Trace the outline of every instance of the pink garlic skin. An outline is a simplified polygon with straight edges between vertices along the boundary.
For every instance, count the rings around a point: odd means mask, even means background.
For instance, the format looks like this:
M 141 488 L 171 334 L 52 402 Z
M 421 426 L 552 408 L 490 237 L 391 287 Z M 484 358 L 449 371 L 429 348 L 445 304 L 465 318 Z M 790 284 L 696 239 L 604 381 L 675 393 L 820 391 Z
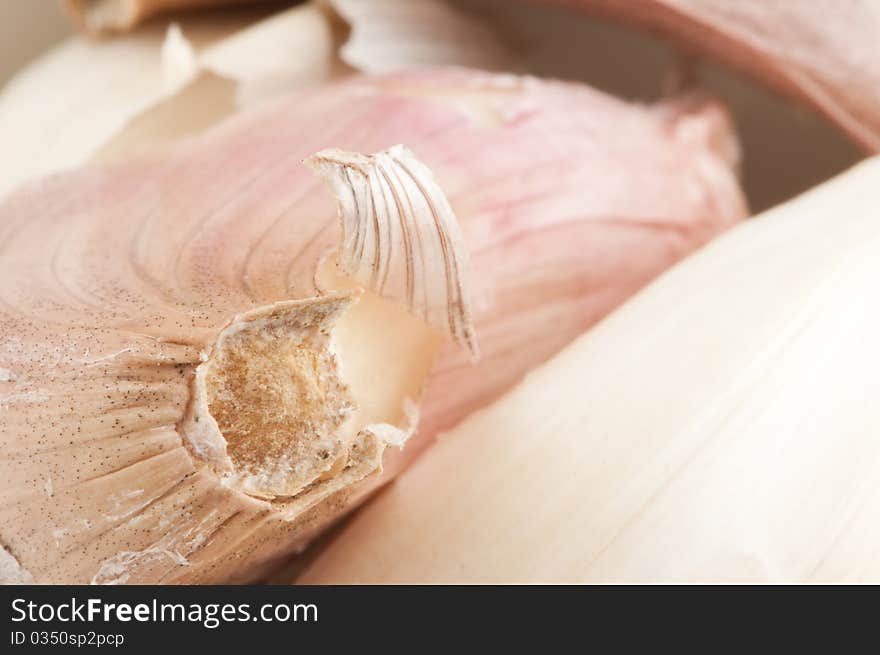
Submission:
M 495 397 L 666 268 L 747 215 L 734 170 L 735 144 L 725 112 L 712 102 L 675 101 L 654 107 L 633 106 L 579 85 L 458 70 L 439 70 L 381 77 L 361 77 L 289 97 L 151 156 L 116 167 L 89 167 L 28 184 L 0 206 L 0 353 L 2 417 L 0 424 L 0 542 L 37 583 L 202 583 L 250 580 L 269 560 L 302 548 L 312 536 L 397 472 L 441 430 Z M 333 496 L 292 520 L 282 502 L 260 502 L 226 486 L 186 449 L 178 430 L 190 396 L 190 382 L 201 355 L 233 315 L 271 302 L 314 295 L 314 264 L 339 241 L 335 201 L 300 161 L 324 147 L 371 152 L 404 143 L 433 170 L 461 222 L 472 257 L 473 308 L 482 359 L 471 367 L 466 354 L 451 346 L 442 353 L 423 400 L 421 429 L 401 453 L 386 456 L 385 472 Z
M 623 2 L 612 0 L 530 0 L 535 3 L 560 5 L 629 23 L 670 38 L 688 51 L 705 54 L 757 79 L 783 94 L 806 102 L 839 126 L 859 145 L 871 152 L 880 151 L 880 48 L 880 10 L 869 0 L 811 0 L 807 2 L 779 0 L 630 0 Z

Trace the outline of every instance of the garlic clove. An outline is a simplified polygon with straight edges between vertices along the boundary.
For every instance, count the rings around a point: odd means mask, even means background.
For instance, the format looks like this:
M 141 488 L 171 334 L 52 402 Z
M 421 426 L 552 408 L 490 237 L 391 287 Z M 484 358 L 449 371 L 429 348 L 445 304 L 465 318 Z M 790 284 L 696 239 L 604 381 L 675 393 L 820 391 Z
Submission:
M 82 162 L 111 135 L 121 128 L 130 118 L 160 98 L 174 91 L 181 83 L 179 77 L 173 76 L 173 81 L 166 83 L 165 65 L 160 55 L 165 31 L 151 27 L 125 40 L 94 43 L 77 38 L 66 41 L 38 59 L 8 83 L 0 95 L 0 139 L 4 144 L 0 165 L 0 197 L 23 180 L 74 166 Z M 89 75 L 78 79 L 76 86 L 67 83 L 74 71 L 88 71 Z M 41 148 L 33 148 L 36 142 L 43 144 Z
M 497 402 L 441 437 L 427 455 L 353 519 L 298 582 L 308 583 L 545 583 L 549 582 L 718 583 L 876 582 L 880 577 L 877 540 L 880 535 L 880 443 L 876 440 L 880 311 L 875 300 L 880 292 L 880 231 L 873 202 L 880 188 L 880 159 L 875 158 L 808 193 L 739 226 L 669 271 Z
M 753 76 L 779 91 L 807 102 L 836 123 L 868 151 L 880 151 L 880 56 L 876 44 L 880 36 L 880 14 L 872 3 L 853 0 L 800 3 L 796 2 L 755 0 L 647 0 L 637 3 L 617 3 L 606 0 L 548 0 L 554 3 L 622 20 L 671 37 L 689 49 L 704 53 Z
M 201 582 L 250 580 L 274 559 L 292 553 L 395 473 L 424 446 L 443 417 L 461 414 L 496 395 L 666 267 L 746 215 L 730 163 L 711 139 L 718 114 L 711 105 L 662 111 L 621 102 L 581 86 L 456 70 L 357 78 L 264 106 L 164 151 L 113 167 L 95 166 L 28 184 L 0 205 L 0 321 L 1 408 L 0 542 L 36 582 Z M 355 152 L 376 152 L 400 141 L 426 163 L 459 219 L 473 269 L 470 305 L 483 359 L 468 376 L 469 354 L 457 346 L 444 350 L 424 400 L 422 430 L 409 439 L 403 452 L 381 452 L 412 430 L 417 399 L 441 337 L 389 298 L 367 293 L 331 324 L 340 376 L 365 412 L 361 429 L 348 469 L 332 461 L 295 481 L 314 480 L 304 492 L 288 498 L 283 484 L 259 484 L 257 497 L 207 458 L 196 457 L 186 428 L 198 368 L 210 363 L 215 344 L 227 327 L 275 304 L 357 291 L 336 282 L 330 263 L 340 241 L 333 200 L 300 161 L 332 145 Z
M 336 57 L 338 34 L 327 9 L 308 3 L 269 16 L 262 10 L 184 16 L 176 23 L 160 22 L 146 25 L 121 38 L 95 41 L 75 36 L 50 51 L 13 78 L 0 93 L 0 140 L 5 144 L 0 157 L 0 197 L 25 180 L 74 167 L 94 157 L 108 162 L 203 130 L 234 114 L 240 107 L 253 105 L 291 90 L 319 84 L 348 70 Z M 32 147 L 38 140 L 44 147 Z M 75 75 L 76 85 L 68 82 Z
M 334 18 L 326 8 L 313 3 L 307 3 L 250 23 L 197 50 L 193 64 L 196 72 L 186 85 L 132 117 L 92 154 L 90 158 L 102 161 L 120 160 L 140 151 L 151 150 L 211 127 L 243 109 L 255 106 L 294 90 L 303 90 L 328 82 L 351 71 L 336 57 L 340 38 Z
M 125 36 L 97 41 L 74 37 L 56 48 L 15 77 L 0 96 L 0 138 L 5 145 L 0 162 L 0 196 L 24 180 L 78 165 L 89 159 L 115 161 L 201 131 L 240 111 L 292 91 L 319 86 L 354 70 L 337 55 L 348 27 L 338 13 L 325 3 L 310 2 L 270 14 L 257 3 L 253 10 L 179 16 L 179 23 L 162 22 L 146 25 Z M 382 71 L 443 63 L 501 69 L 512 58 L 490 28 L 474 18 L 435 1 L 430 8 L 401 11 L 400 3 L 388 2 L 365 13 L 351 6 L 346 13 L 356 38 L 342 49 L 352 53 L 347 59 L 357 70 L 372 70 L 363 53 L 380 47 L 384 53 Z M 422 48 L 413 53 L 412 28 L 428 17 L 432 18 L 432 40 L 419 39 Z M 53 147 L 34 150 L 31 143 L 52 133 Z M 463 49 L 462 36 L 479 40 Z M 434 31 L 440 21 L 450 24 L 448 30 Z M 74 73 L 79 82 L 73 87 L 66 83 Z M 458 35 L 452 45 L 448 39 L 452 27 Z M 88 78 L 82 78 L 77 71 L 89 69 Z
M 351 33 L 347 41 L 340 47 L 340 58 L 354 68 L 369 73 L 391 73 L 410 69 L 452 65 L 496 71 L 511 71 L 517 69 L 517 57 L 511 46 L 504 41 L 493 27 L 483 22 L 479 17 L 453 6 L 446 0 L 325 0 L 327 4 L 350 26 Z
M 524 83 L 532 100 L 518 107 L 553 106 L 568 116 L 560 132 L 580 136 L 565 140 L 517 130 L 520 108 L 508 115 L 510 158 L 504 161 L 497 149 L 476 147 L 465 156 L 481 169 L 497 171 L 477 196 L 461 197 L 444 181 L 466 234 L 475 274 L 472 293 L 475 325 L 480 337 L 480 362 L 471 362 L 461 350 L 445 347 L 422 403 L 422 431 L 431 434 L 447 429 L 518 382 L 524 372 L 541 363 L 639 289 L 658 273 L 746 215 L 747 210 L 732 171 L 739 163 L 730 121 L 720 105 L 706 101 L 672 99 L 631 115 L 601 94 L 569 95 L 566 86 L 532 85 L 530 80 Z M 426 441 L 415 440 L 403 453 L 392 453 L 386 466 L 392 473 L 416 456 Z M 564 165 L 534 164 L 521 153 L 563 158 Z
M 202 50 L 200 54 L 201 69 L 235 82 L 237 108 L 249 107 L 292 91 L 320 85 L 353 71 L 338 57 L 338 50 L 344 36 L 345 27 L 334 13 L 320 3 L 307 2 L 274 13 L 257 21 Z

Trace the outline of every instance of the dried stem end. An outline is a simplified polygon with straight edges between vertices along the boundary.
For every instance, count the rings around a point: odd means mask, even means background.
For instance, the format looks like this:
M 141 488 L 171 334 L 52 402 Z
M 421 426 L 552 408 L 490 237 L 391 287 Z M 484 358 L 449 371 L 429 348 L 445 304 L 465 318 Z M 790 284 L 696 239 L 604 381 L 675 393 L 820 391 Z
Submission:
M 329 324 L 351 301 L 347 298 L 327 298 L 309 303 L 274 308 L 259 317 L 238 322 L 225 331 L 206 366 L 205 379 L 208 408 L 227 444 L 227 452 L 246 490 L 258 496 L 291 496 L 332 469 L 345 466 L 346 451 L 354 435 L 349 422 L 355 405 L 348 387 L 340 378 L 335 356 L 330 349 Z
M 442 340 L 437 333 L 389 301 L 369 293 L 361 294 L 353 287 L 345 292 L 304 300 L 278 303 L 237 316 L 221 333 L 205 362 L 197 369 L 193 401 L 183 428 L 193 453 L 223 477 L 226 483 L 249 495 L 269 500 L 290 499 L 347 485 L 381 469 L 381 457 L 386 445 L 403 445 L 415 426 L 414 406 Z M 345 280 L 326 269 L 319 276 L 341 287 Z

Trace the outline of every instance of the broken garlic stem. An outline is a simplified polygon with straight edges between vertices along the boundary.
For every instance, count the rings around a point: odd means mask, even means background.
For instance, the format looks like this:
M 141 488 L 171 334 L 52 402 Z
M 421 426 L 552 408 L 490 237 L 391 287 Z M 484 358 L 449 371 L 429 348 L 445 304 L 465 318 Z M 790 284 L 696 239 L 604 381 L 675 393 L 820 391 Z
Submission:
M 344 295 L 273 304 L 238 316 L 221 333 L 206 362 L 197 369 L 194 384 L 194 401 L 184 427 L 195 455 L 210 463 L 227 481 L 250 495 L 265 498 L 295 495 L 324 474 L 355 440 L 348 423 L 354 402 L 339 375 L 329 336 L 334 321 L 355 299 Z
M 414 426 L 396 428 L 397 422 L 410 422 L 403 404 L 421 393 L 421 382 L 430 367 L 417 364 L 434 358 L 438 345 L 429 326 L 410 322 L 404 327 L 397 316 L 398 337 L 406 344 L 405 332 L 412 334 L 425 354 L 415 358 L 418 387 L 398 396 L 396 403 L 375 412 L 376 387 L 364 383 L 354 394 L 344 378 L 332 334 L 337 321 L 362 295 L 358 290 L 307 299 L 276 303 L 238 315 L 224 328 L 194 377 L 192 402 L 182 428 L 193 454 L 213 468 L 225 483 L 253 497 L 268 499 L 295 497 L 315 483 L 331 480 L 359 456 L 357 443 L 369 432 L 378 442 L 379 455 L 387 442 L 402 446 Z M 407 311 L 442 327 L 476 351 L 464 282 L 468 257 L 452 209 L 427 168 L 400 145 L 387 151 L 369 155 L 332 150 L 320 153 L 309 160 L 315 170 L 331 180 L 340 202 L 343 237 L 336 261 L 342 273 L 367 286 L 374 294 L 405 303 Z M 342 340 L 358 339 L 369 351 L 376 351 L 365 330 L 342 332 Z M 347 282 L 325 271 L 320 264 L 316 275 L 335 289 Z M 398 347 L 395 356 L 408 355 Z M 364 402 L 369 410 L 357 412 Z M 346 354 L 357 348 L 345 347 Z
M 397 145 L 384 152 L 367 155 L 336 150 L 323 150 L 305 161 L 332 189 L 337 199 L 343 235 L 339 264 L 343 272 L 382 295 L 398 300 L 427 323 L 446 333 L 476 358 L 478 351 L 469 302 L 466 291 L 469 263 L 463 237 L 449 202 L 428 168 L 403 146 Z

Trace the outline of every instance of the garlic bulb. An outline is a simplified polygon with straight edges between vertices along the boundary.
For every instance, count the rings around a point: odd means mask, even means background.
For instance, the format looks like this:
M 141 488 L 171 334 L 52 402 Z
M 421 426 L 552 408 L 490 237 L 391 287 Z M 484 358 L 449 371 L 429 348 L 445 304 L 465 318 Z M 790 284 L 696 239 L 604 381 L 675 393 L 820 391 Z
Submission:
M 880 192 L 880 159 L 874 159 L 797 199 L 742 224 L 672 269 L 501 399 L 440 438 L 428 454 L 353 519 L 300 579 L 305 583 L 434 582 L 877 582 L 880 578 L 880 443 L 877 439 L 880 347 L 880 231 L 874 201 Z
M 607 0 L 543 0 L 612 17 L 668 35 L 691 50 L 703 52 L 756 77 L 779 91 L 806 101 L 839 125 L 856 141 L 871 151 L 880 151 L 880 52 L 876 46 L 880 36 L 880 12 L 876 3 L 869 0 L 812 0 L 808 2 L 792 2 L 785 0 L 644 0 L 638 2 L 615 2 Z
M 393 176 L 400 203 L 381 220 L 345 222 L 357 232 L 346 234 L 338 253 L 312 260 L 314 281 L 329 289 L 317 297 L 262 303 L 256 280 L 243 278 L 239 287 L 215 280 L 207 249 L 222 244 L 171 231 L 182 247 L 195 247 L 196 254 L 155 250 L 161 259 L 171 253 L 173 286 L 163 281 L 161 264 L 151 259 L 151 213 L 114 231 L 104 229 L 113 212 L 48 218 L 66 231 L 80 227 L 82 242 L 65 233 L 55 244 L 55 258 L 88 264 L 75 272 L 67 267 L 38 324 L 33 313 L 22 313 L 22 302 L 38 308 L 44 304 L 35 291 L 10 293 L 17 305 L 5 317 L 12 330 L 5 339 L 4 378 L 14 389 L 0 398 L 8 415 L 3 434 L 26 451 L 31 470 L 19 455 L 11 456 L 7 494 L 27 489 L 33 472 L 44 480 L 36 491 L 52 504 L 30 521 L 49 521 L 35 535 L 21 516 L 9 532 L 39 541 L 23 560 L 39 555 L 54 541 L 54 557 L 67 563 L 51 580 L 80 580 L 94 563 L 93 556 L 67 557 L 85 543 L 101 558 L 90 579 L 94 583 L 124 583 L 137 579 L 160 580 L 181 566 L 185 577 L 218 573 L 211 549 L 224 542 L 227 577 L 260 545 L 260 528 L 296 532 L 332 517 L 353 484 L 380 470 L 385 445 L 401 446 L 415 428 L 415 406 L 439 340 L 434 330 L 407 315 L 384 286 L 412 265 L 412 257 L 387 236 L 392 221 L 420 239 L 420 255 L 445 259 L 444 274 L 420 290 L 425 296 L 408 308 L 440 316 L 439 305 L 448 309 L 447 322 L 472 330 L 466 302 L 448 305 L 445 290 L 460 287 L 467 265 L 454 217 L 439 225 L 430 209 L 446 202 L 428 170 L 401 148 L 362 159 L 383 161 L 381 173 Z M 383 277 L 369 279 L 366 292 L 334 271 L 333 260 L 350 261 L 365 243 L 374 244 Z M 366 194 L 373 206 L 385 190 L 372 174 L 353 184 L 350 193 Z M 84 255 L 102 242 L 111 249 L 128 241 L 131 260 Z M 251 526 L 238 536 L 219 529 L 228 524 Z M 4 533 L 6 559 L 19 548 Z M 32 283 L 41 284 L 39 267 L 28 267 Z M 20 245 L 30 238 L 16 229 L 11 241 Z M 210 328 L 223 313 L 232 316 L 225 326 Z M 16 513 L 23 508 L 13 501 L 3 509 Z M 354 153 L 332 153 L 351 161 Z M 112 302 L 107 294 L 125 291 Z M 156 540 L 141 548 L 143 538 Z
M 446 420 L 454 420 L 499 393 L 667 266 L 743 217 L 746 210 L 731 167 L 731 134 L 723 112 L 713 103 L 674 102 L 653 108 L 631 106 L 580 86 L 453 70 L 354 79 L 266 105 L 165 151 L 112 167 L 94 166 L 27 184 L 0 205 L 0 324 L 0 438 L 5 454 L 0 470 L 0 542 L 19 567 L 2 566 L 39 582 L 201 582 L 249 580 L 270 560 L 296 549 L 402 467 Z M 435 174 L 398 149 L 376 158 L 331 151 L 312 161 L 335 182 L 345 227 L 341 253 L 347 275 L 336 266 L 339 229 L 330 197 L 300 161 L 332 145 L 360 154 L 379 151 L 403 141 Z M 445 245 L 437 250 L 412 223 L 393 225 L 403 215 L 430 217 Z M 400 301 L 466 345 L 442 349 L 432 378 L 424 380 L 442 342 L 437 330 L 403 308 Z M 421 427 L 401 455 L 383 451 L 412 433 L 424 384 Z M 405 230 L 423 241 L 409 252 L 400 245 Z M 477 333 L 482 359 L 473 367 L 468 350 Z M 360 250 L 376 263 L 364 278 Z M 448 208 L 458 215 L 463 235 L 456 236 Z M 466 242 L 474 274 L 466 283 Z

